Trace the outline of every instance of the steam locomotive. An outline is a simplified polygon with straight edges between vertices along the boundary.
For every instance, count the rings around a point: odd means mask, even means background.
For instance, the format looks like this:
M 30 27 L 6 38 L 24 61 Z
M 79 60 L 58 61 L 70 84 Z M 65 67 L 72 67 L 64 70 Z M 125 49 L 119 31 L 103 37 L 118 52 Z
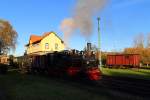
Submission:
M 87 43 L 87 50 L 83 51 L 73 50 L 66 50 L 59 52 L 48 53 L 43 55 L 26 55 L 24 58 L 25 61 L 26 59 L 24 66 L 26 66 L 27 67 L 22 67 L 21 70 L 25 68 L 28 73 L 42 73 L 42 74 L 46 73 L 50 75 L 51 76 L 55 76 L 60 77 L 65 76 L 73 78 L 75 77 L 80 78 L 85 78 L 91 80 L 99 80 L 101 77 L 101 73 L 99 67 L 98 69 L 99 62 L 97 57 L 97 53 L 91 50 L 91 43 Z

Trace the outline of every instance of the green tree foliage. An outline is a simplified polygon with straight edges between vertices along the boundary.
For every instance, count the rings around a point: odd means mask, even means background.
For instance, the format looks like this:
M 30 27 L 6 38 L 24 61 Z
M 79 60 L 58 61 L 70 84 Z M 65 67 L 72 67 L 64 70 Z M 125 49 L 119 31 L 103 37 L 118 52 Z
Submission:
M 12 25 L 7 21 L 3 20 L 0 20 L 0 53 L 2 54 L 3 53 L 7 53 L 10 49 L 14 50 L 16 46 L 17 36 L 18 36 L 17 32 L 13 29 Z

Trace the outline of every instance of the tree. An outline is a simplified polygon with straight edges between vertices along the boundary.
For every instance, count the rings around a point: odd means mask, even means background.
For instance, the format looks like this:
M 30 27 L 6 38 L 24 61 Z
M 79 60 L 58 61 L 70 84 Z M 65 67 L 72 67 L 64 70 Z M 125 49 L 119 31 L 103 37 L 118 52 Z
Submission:
M 106 52 L 101 52 L 101 57 L 102 65 L 106 65 L 107 54 L 109 53 Z
M 144 48 L 144 36 L 141 32 L 141 34 L 139 34 L 135 37 L 133 43 L 134 41 L 134 47 L 137 48 Z
M 10 49 L 15 50 L 17 39 L 18 34 L 17 33 L 13 28 L 11 24 L 7 21 L 3 20 L 0 20 L 0 54 L 2 54 L 7 53 Z
M 141 58 L 141 62 L 144 64 L 148 64 L 146 65 L 150 64 L 150 34 L 148 34 L 147 40 L 147 44 L 145 49 L 144 46 L 144 38 L 143 34 L 141 34 L 137 35 L 134 39 L 134 47 L 129 48 L 125 48 L 124 51 L 125 54 L 140 54 Z
M 150 32 L 147 37 L 147 48 L 150 48 Z

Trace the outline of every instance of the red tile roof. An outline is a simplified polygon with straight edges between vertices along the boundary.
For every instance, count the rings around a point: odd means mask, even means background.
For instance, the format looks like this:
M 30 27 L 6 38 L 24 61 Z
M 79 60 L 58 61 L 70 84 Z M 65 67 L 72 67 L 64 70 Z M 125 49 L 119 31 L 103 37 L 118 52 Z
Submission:
M 45 32 L 42 37 L 42 39 L 46 37 L 47 36 L 53 32 Z
M 44 38 L 50 34 L 51 34 L 51 32 L 47 32 L 42 35 L 43 36 L 31 35 L 30 41 L 31 39 L 32 43 L 38 42 L 42 40 Z
M 29 44 L 25 45 L 28 46 L 30 44 L 38 43 L 39 42 L 44 38 L 53 32 L 47 32 L 45 33 L 41 36 L 33 35 L 30 36 Z
M 45 32 L 42 36 L 32 35 L 30 36 L 29 44 L 27 44 L 26 46 L 30 46 L 28 45 L 31 44 L 37 43 L 41 41 L 42 39 L 46 37 L 50 34 L 53 33 L 63 42 L 61 39 L 62 38 L 60 38 L 53 32 Z
M 39 41 L 43 38 L 41 36 L 33 35 L 31 35 L 30 38 L 31 43 L 33 43 L 37 41 Z

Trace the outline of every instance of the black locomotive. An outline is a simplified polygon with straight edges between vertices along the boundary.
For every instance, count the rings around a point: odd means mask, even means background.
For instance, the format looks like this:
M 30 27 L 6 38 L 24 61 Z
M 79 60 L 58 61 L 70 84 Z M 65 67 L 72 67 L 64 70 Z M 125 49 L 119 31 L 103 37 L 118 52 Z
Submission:
M 46 73 L 52 76 L 56 76 L 58 77 L 65 76 L 74 77 L 87 78 L 91 80 L 99 80 L 101 77 L 101 73 L 99 67 L 98 69 L 99 62 L 96 55 L 98 54 L 90 49 L 91 44 L 89 43 L 88 43 L 86 51 L 70 50 L 66 50 L 59 52 L 48 53 L 43 55 L 26 55 L 24 58 L 24 62 L 26 62 L 22 68 L 20 68 L 27 71 L 25 72 L 32 73 L 42 73 L 42 74 Z M 27 67 L 24 67 L 25 66 Z

